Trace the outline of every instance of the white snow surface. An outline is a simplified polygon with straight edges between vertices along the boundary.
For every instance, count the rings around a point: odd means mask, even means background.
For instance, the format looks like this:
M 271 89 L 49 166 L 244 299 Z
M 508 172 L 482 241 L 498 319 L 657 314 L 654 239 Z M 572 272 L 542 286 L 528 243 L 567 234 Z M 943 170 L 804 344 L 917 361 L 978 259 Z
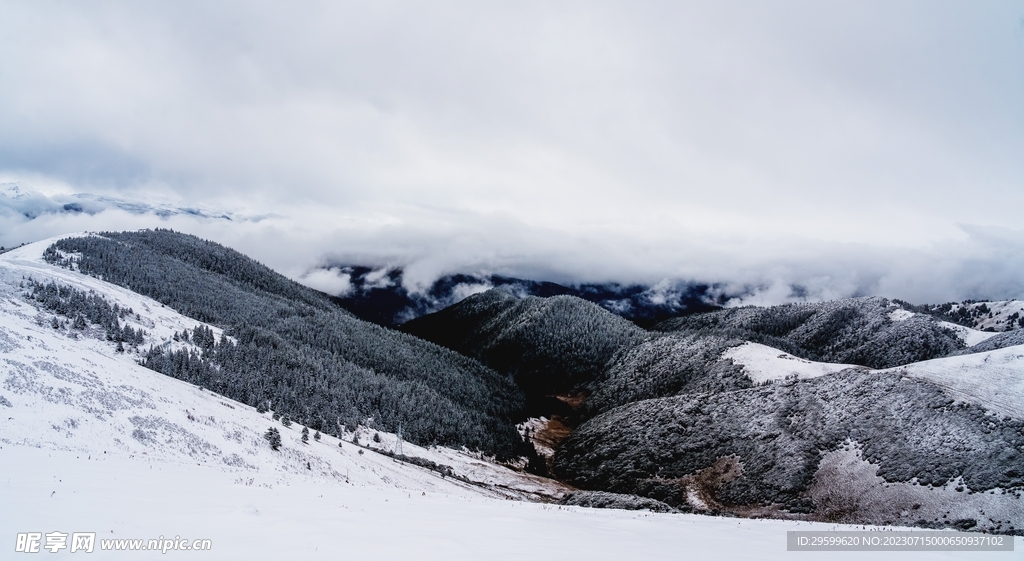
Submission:
M 349 486 L 299 478 L 286 478 L 270 487 L 248 483 L 244 476 L 207 466 L 146 461 L 123 457 L 87 459 L 72 452 L 3 445 L 0 454 L 3 477 L 0 484 L 2 547 L 11 552 L 16 532 L 97 532 L 96 551 L 84 559 L 166 559 L 170 558 L 272 560 L 322 559 L 519 561 L 534 558 L 569 560 L 686 559 L 756 560 L 835 559 L 1008 561 L 1018 559 L 1024 539 L 1015 537 L 1015 552 L 873 552 L 869 554 L 785 551 L 787 530 L 859 530 L 865 527 L 773 520 L 760 520 L 563 507 L 546 504 L 449 495 L 373 486 Z M 100 539 L 155 539 L 160 536 L 212 540 L 210 552 L 100 551 Z M 69 557 L 66 549 L 54 559 Z
M 967 327 L 950 322 L 944 321 L 939 321 L 940 325 L 953 331 L 964 343 L 968 347 L 974 346 L 998 334 L 994 332 L 987 332 Z M 894 322 L 901 322 L 911 318 L 918 314 L 901 308 L 891 311 L 888 315 L 889 319 Z M 1009 310 L 1012 303 L 1017 301 L 991 303 L 994 305 L 1001 305 L 1000 310 Z
M 915 314 L 907 310 L 901 309 L 896 309 L 888 314 L 889 319 L 894 322 L 899 322 L 904 321 L 914 316 Z
M 985 352 L 934 359 L 878 371 L 885 372 L 900 372 L 909 377 L 927 380 L 940 386 L 946 394 L 955 399 L 979 405 L 995 413 L 1024 420 L 1024 344 Z M 775 382 L 785 380 L 814 378 L 852 368 L 868 372 L 873 371 L 863 366 L 817 362 L 803 359 L 758 343 L 748 342 L 723 352 L 722 357 L 743 366 L 743 372 L 756 384 Z
M 1006 300 L 1002 301 L 985 301 L 966 304 L 954 304 L 950 312 L 954 312 L 963 307 L 974 310 L 984 306 L 990 311 L 976 318 L 974 327 L 979 330 L 992 329 L 999 332 L 1011 329 L 1020 329 L 1019 325 L 1015 320 L 1012 325 L 1008 321 L 1012 315 L 1017 314 L 1017 319 L 1024 315 L 1024 300 Z
M 17 532 L 97 532 L 97 544 L 89 559 L 164 558 L 156 551 L 103 551 L 102 539 L 211 539 L 212 551 L 183 554 L 206 559 L 518 559 L 539 557 L 559 559 L 676 559 L 693 556 L 726 559 L 793 559 L 786 547 L 786 530 L 831 530 L 864 528 L 781 520 L 751 520 L 690 515 L 589 509 L 507 499 L 555 497 L 566 489 L 555 482 L 516 473 L 467 452 L 402 444 L 404 453 L 447 465 L 476 484 L 449 478 L 324 435 L 320 442 L 300 443 L 300 424 L 284 427 L 246 405 L 138 366 L 130 351 L 119 355 L 97 330 L 78 333 L 49 327 L 52 316 L 26 302 L 18 285 L 23 275 L 92 290 L 141 314 L 138 323 L 158 344 L 182 329 L 201 325 L 149 299 L 75 272 L 52 267 L 40 259 L 52 239 L 0 254 L 0 549 L 12 552 Z M 361 427 L 343 438 L 393 450 L 398 437 L 384 432 L 375 444 L 372 429 Z M 951 555 L 943 552 L 873 552 L 871 559 L 947 559 Z M 1014 552 L 956 553 L 956 559 L 1017 559 Z M 272 424 L 281 431 L 284 446 L 275 453 L 261 437 Z M 845 554 L 804 552 L 801 559 L 834 559 Z M 815 371 L 804 364 L 796 373 Z M 1024 540 L 1015 537 L 1018 552 Z
M 974 329 L 950 322 L 943 321 L 939 323 L 944 327 L 954 331 L 967 347 L 972 347 L 986 340 L 1000 334 L 996 332 L 987 332 Z
M 730 359 L 735 363 L 743 366 L 743 371 L 755 384 L 759 384 L 790 379 L 809 379 L 852 368 L 866 370 L 866 368 L 858 365 L 817 362 L 803 359 L 759 343 L 747 342 L 743 344 L 729 349 L 722 354 L 722 359 Z
M 1024 344 L 985 352 L 934 359 L 886 370 L 902 373 L 906 376 L 926 380 L 941 386 L 948 395 L 957 399 L 980 405 L 994 412 L 1018 419 L 1024 419 Z

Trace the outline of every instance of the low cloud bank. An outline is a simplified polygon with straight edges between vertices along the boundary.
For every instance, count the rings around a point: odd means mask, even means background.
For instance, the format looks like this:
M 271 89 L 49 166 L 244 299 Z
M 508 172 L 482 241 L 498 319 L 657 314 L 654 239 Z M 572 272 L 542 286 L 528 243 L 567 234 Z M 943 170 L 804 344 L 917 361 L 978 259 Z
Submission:
M 642 223 L 534 225 L 505 214 L 418 210 L 414 213 L 347 213 L 319 206 L 278 208 L 274 214 L 227 210 L 214 213 L 167 212 L 167 208 L 199 208 L 195 206 L 158 208 L 125 200 L 87 209 L 65 208 L 66 200 L 102 200 L 98 197 L 56 197 L 22 190 L 22 198 L 14 197 L 0 194 L 0 244 L 7 247 L 69 232 L 163 227 L 191 233 L 234 248 L 315 289 L 342 296 L 352 289 L 348 275 L 338 264 L 361 265 L 382 270 L 403 268 L 402 284 L 412 293 L 422 292 L 443 275 L 458 273 L 489 275 L 495 274 L 568 284 L 617 282 L 650 286 L 651 299 L 671 298 L 679 283 L 696 282 L 713 285 L 711 293 L 734 305 L 827 300 L 851 296 L 878 295 L 920 303 L 983 299 L 1024 298 L 1024 230 L 961 224 L 957 237 L 909 248 L 825 240 L 795 235 L 727 235 L 675 225 L 659 228 L 656 235 Z M 486 286 L 466 287 L 467 295 Z M 390 282 L 382 272 L 380 282 Z

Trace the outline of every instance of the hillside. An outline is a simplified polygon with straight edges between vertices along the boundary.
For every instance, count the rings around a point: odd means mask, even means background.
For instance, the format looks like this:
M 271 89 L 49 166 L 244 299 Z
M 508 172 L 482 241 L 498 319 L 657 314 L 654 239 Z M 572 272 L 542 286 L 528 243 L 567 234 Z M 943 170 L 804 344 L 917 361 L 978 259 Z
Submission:
M 1024 357 L 1012 334 L 985 333 L 907 309 L 903 304 L 880 298 L 859 298 L 826 303 L 721 310 L 670 320 L 651 333 L 618 322 L 612 313 L 571 300 L 526 298 L 495 289 L 409 323 L 409 331 L 472 356 L 503 372 L 537 372 L 562 386 L 523 385 L 529 400 L 555 388 L 575 392 L 572 411 L 551 409 L 522 426 L 558 478 L 581 489 L 643 496 L 608 504 L 626 504 L 651 499 L 685 510 L 821 520 L 960 527 L 1008 533 L 1024 526 L 1024 419 L 1016 402 L 1024 403 Z M 577 357 L 572 363 L 559 362 L 564 355 Z
M 84 235 L 26 246 L 3 254 L 4 310 L 12 327 L 0 332 L 8 372 L 0 405 L 14 409 L 6 443 L 91 453 L 98 449 L 174 463 L 193 462 L 229 470 L 264 470 L 340 483 L 341 465 L 374 472 L 366 484 L 417 488 L 436 484 L 387 467 L 400 460 L 455 487 L 445 492 L 552 501 L 564 496 L 566 504 L 687 511 L 853 523 L 900 524 L 1016 533 L 1024 524 L 1024 347 L 1014 345 L 1020 332 L 983 332 L 909 309 L 900 302 L 870 297 L 819 304 L 722 310 L 677 319 L 650 332 L 582 298 L 562 295 L 542 299 L 499 288 L 470 296 L 452 307 L 408 322 L 403 334 L 356 319 L 326 296 L 292 282 L 232 250 L 171 231 Z M 581 492 L 537 476 L 512 472 L 483 460 L 482 454 L 552 474 Z M 282 434 L 282 449 L 274 452 L 262 435 L 272 425 Z M 338 458 L 350 446 L 357 456 Z M 398 452 L 400 428 L 406 449 Z
M 7 420 L 0 443 L 71 452 L 97 461 L 114 458 L 137 458 L 163 466 L 194 463 L 230 473 L 248 473 L 268 485 L 283 477 L 299 477 L 332 484 L 430 491 L 469 497 L 486 496 L 555 500 L 564 491 L 557 483 L 488 464 L 470 454 L 439 447 L 428 449 L 404 441 L 403 454 L 446 467 L 455 478 L 443 478 L 435 471 L 401 463 L 369 450 L 395 451 L 396 436 L 367 426 L 337 427 L 333 435 L 310 430 L 308 442 L 302 442 L 303 425 L 297 422 L 285 425 L 280 411 L 262 411 L 192 383 L 164 375 L 138 364 L 146 355 L 141 349 L 118 350 L 124 343 L 108 337 L 110 332 L 93 323 L 80 329 L 60 324 L 65 316 L 47 308 L 47 302 L 26 296 L 26 285 L 59 286 L 65 291 L 88 292 L 92 298 L 131 312 L 124 315 L 123 327 L 136 326 L 150 346 L 202 352 L 199 346 L 178 336 L 185 331 L 223 333 L 219 328 L 190 319 L 149 298 L 92 277 L 46 264 L 40 257 L 48 242 L 27 245 L 0 257 L 0 348 L 3 352 L 4 379 L 0 402 Z M 271 426 L 281 434 L 281 448 L 274 451 L 263 436 Z
M 565 295 L 551 298 L 524 297 L 508 290 L 494 289 L 468 298 L 441 311 L 412 320 L 402 327 L 405 331 L 477 359 L 500 372 L 512 373 L 532 404 L 544 395 L 573 393 L 582 398 L 571 416 L 577 421 L 634 401 L 683 394 L 743 390 L 763 380 L 742 374 L 729 350 L 753 341 L 796 360 L 833 363 L 843 367 L 888 368 L 963 352 L 996 335 L 945 322 L 929 315 L 910 312 L 899 303 L 881 298 L 861 298 L 814 304 L 733 308 L 675 318 L 658 324 L 653 332 L 640 329 L 602 308 Z M 1002 337 L 985 343 L 982 349 L 996 348 Z M 534 415 L 551 413 L 530 408 Z
M 969 300 L 959 303 L 953 302 L 940 305 L 913 306 L 915 311 L 932 315 L 950 322 L 986 332 L 1000 332 L 1024 329 L 1024 301 L 1018 300 L 990 301 L 973 301 Z
M 422 460 L 415 464 L 384 455 L 396 449 L 396 435 L 362 426 L 339 433 L 340 439 L 325 433 L 304 443 L 299 422 L 286 427 L 272 415 L 185 381 L 172 378 L 138 365 L 147 345 L 202 353 L 200 343 L 180 337 L 184 331 L 223 335 L 221 328 L 186 317 L 150 298 L 100 280 L 43 262 L 41 255 L 50 242 L 29 245 L 0 256 L 0 352 L 0 412 L 5 420 L 0 436 L 0 460 L 5 478 L 0 487 L 0 527 L 21 531 L 97 532 L 94 555 L 100 559 L 141 556 L 118 550 L 147 549 L 150 540 L 210 540 L 210 558 L 268 559 L 338 557 L 453 559 L 513 559 L 542 554 L 569 559 L 678 558 L 678 551 L 735 558 L 784 559 L 791 557 L 780 540 L 787 530 L 828 530 L 845 528 L 830 524 L 593 509 L 523 501 L 553 501 L 568 490 L 562 484 L 505 469 L 469 453 L 441 447 L 423 448 L 405 441 L 403 455 Z M 117 308 L 121 334 L 128 327 L 145 339 L 139 350 L 118 340 L 110 327 L 92 323 L 80 330 L 44 301 L 26 297 L 28 276 L 41 285 L 76 289 Z M 880 558 L 920 560 L 937 558 L 932 552 L 910 552 Z M 275 452 L 263 436 L 271 426 L 283 436 L 281 448 Z M 1001 553 L 985 553 L 985 559 L 1011 558 Z
M 655 327 L 661 331 L 703 331 L 714 330 L 729 331 L 731 335 L 776 347 L 803 358 L 816 361 L 855 364 L 875 368 L 885 368 L 948 355 L 965 346 L 955 330 L 932 317 L 907 311 L 900 303 L 883 298 L 865 297 L 818 303 L 790 304 L 763 308 L 750 306 L 723 310 L 668 320 Z
M 552 394 L 563 395 L 588 389 L 595 380 L 603 377 L 606 365 L 619 349 L 643 340 L 647 335 L 645 331 L 594 304 L 572 296 L 536 297 L 520 297 L 507 290 L 495 289 L 470 297 L 442 311 L 415 319 L 402 326 L 403 331 L 434 342 L 479 360 L 499 372 L 510 374 L 529 397 L 538 398 Z
M 511 424 L 523 406 L 522 395 L 507 376 L 501 375 L 471 359 L 419 339 L 363 321 L 338 308 L 328 297 L 287 279 L 233 250 L 191 236 L 160 230 L 71 237 L 57 240 L 42 253 L 46 262 L 98 278 L 149 297 L 182 314 L 222 329 L 227 338 L 200 335 L 199 349 L 144 345 L 139 347 L 147 367 L 189 381 L 253 406 L 269 404 L 274 410 L 329 434 L 370 422 L 386 430 L 402 429 L 412 443 L 465 446 L 509 458 L 522 453 L 522 441 Z M 184 341 L 196 340 L 195 329 L 176 337 Z
M 577 428 L 554 456 L 554 471 L 560 478 L 578 487 L 646 496 L 683 509 L 753 515 L 809 518 L 813 520 L 917 525 L 929 527 L 953 526 L 1014 533 L 1024 526 L 1024 421 L 1017 403 L 1024 402 L 1020 381 L 1024 372 L 1024 348 L 1017 347 L 1001 358 L 1008 377 L 990 381 L 990 390 L 977 390 L 977 381 L 958 378 L 959 357 L 905 367 L 890 373 L 848 369 L 800 380 L 793 379 L 737 391 L 685 395 L 642 401 L 612 409 Z

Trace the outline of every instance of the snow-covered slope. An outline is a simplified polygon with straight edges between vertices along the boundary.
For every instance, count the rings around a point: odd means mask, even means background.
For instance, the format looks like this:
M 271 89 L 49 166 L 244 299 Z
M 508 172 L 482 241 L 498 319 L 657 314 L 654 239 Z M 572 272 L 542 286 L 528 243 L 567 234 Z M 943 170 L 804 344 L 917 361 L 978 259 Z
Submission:
M 975 404 L 1002 415 L 1024 420 L 1024 344 L 988 351 L 934 359 L 878 371 L 883 372 L 900 372 L 909 377 L 923 379 L 940 385 L 950 397 Z M 728 350 L 721 356 L 743 366 L 743 373 L 756 384 L 786 380 L 814 378 L 852 368 L 868 372 L 873 371 L 860 366 L 817 362 L 802 359 L 761 344 L 749 342 Z
M 1024 300 L 1006 300 L 1001 301 L 967 302 L 960 304 L 953 304 L 946 314 L 951 315 L 967 316 L 972 321 L 974 329 L 981 330 L 1003 331 L 1024 328 Z
M 995 350 L 924 361 L 888 370 L 900 372 L 909 377 L 927 380 L 941 386 L 951 397 L 979 405 L 1000 414 L 1024 420 L 1024 344 Z
M 940 325 L 945 328 L 949 329 L 955 333 L 967 347 L 972 347 L 998 334 L 990 331 L 981 331 L 982 327 L 980 321 L 977 329 L 968 327 L 947 321 L 939 321 Z M 902 308 L 894 310 L 888 314 L 889 319 L 895 322 L 900 322 L 908 320 L 916 316 L 921 316 L 924 314 L 918 314 Z
M 100 461 L 77 457 L 72 453 L 3 445 L 0 449 L 0 502 L 1 547 L 13 552 L 16 532 L 97 532 L 95 551 L 84 559 L 156 559 L 181 558 L 266 560 L 323 559 L 494 561 L 540 558 L 593 561 L 633 559 L 676 560 L 683 558 L 781 561 L 867 558 L 862 554 L 825 552 L 786 552 L 786 531 L 862 530 L 870 527 L 774 520 L 748 519 L 581 508 L 524 502 L 447 496 L 396 489 L 325 484 L 308 480 L 290 480 L 269 487 L 251 484 L 235 475 L 195 465 L 167 465 L 119 457 Z M 212 549 L 203 552 L 101 551 L 101 540 L 147 540 L 160 538 L 211 539 Z M 885 561 L 961 560 L 1006 561 L 1018 559 L 1024 538 L 1016 537 L 1015 552 L 872 552 L 869 558 Z M 76 558 L 65 549 L 53 558 Z
M 840 529 L 838 525 L 586 509 L 504 499 L 555 497 L 566 488 L 547 480 L 519 474 L 460 451 L 403 444 L 403 453 L 444 465 L 471 482 L 398 461 L 349 442 L 393 451 L 397 437 L 362 427 L 355 432 L 302 444 L 299 424 L 285 427 L 245 405 L 138 366 L 131 350 L 120 355 L 98 329 L 52 328 L 52 317 L 23 298 L 22 276 L 95 291 L 111 302 L 139 313 L 127 320 L 148 333 L 147 345 L 169 343 L 175 332 L 201 324 L 134 293 L 41 261 L 47 240 L 0 255 L 0 506 L 0 546 L 11 552 L 17 532 L 97 532 L 95 559 L 157 557 L 154 551 L 119 552 L 100 549 L 103 539 L 209 538 L 213 549 L 201 556 L 212 559 L 372 558 L 475 559 L 517 559 L 540 556 L 568 559 L 678 558 L 680 551 L 729 559 L 790 559 L 785 549 L 785 531 Z M 943 553 L 876 553 L 878 559 L 938 559 Z M 272 451 L 261 435 L 272 425 L 280 429 L 284 442 L 280 451 Z M 958 555 L 958 559 L 1012 559 L 1012 552 Z M 811 559 L 833 556 L 802 554 Z
M 305 445 L 300 440 L 301 425 L 283 426 L 250 407 L 139 366 L 132 352 L 116 353 L 114 344 L 103 339 L 101 329 L 52 328 L 53 314 L 40 310 L 23 298 L 22 278 L 95 291 L 110 302 L 139 313 L 125 321 L 148 332 L 147 345 L 183 345 L 172 340 L 175 332 L 204 324 L 180 315 L 150 299 L 90 277 L 46 264 L 40 257 L 49 240 L 0 254 L 0 339 L 2 387 L 0 391 L 0 412 L 6 419 L 0 442 L 73 452 L 82 457 L 135 457 L 153 461 L 215 466 L 267 484 L 292 475 L 350 485 L 386 486 L 470 496 L 559 497 L 564 489 L 553 481 L 517 473 L 457 451 L 429 451 L 405 442 L 404 455 L 423 457 L 452 468 L 453 473 L 484 484 L 475 486 L 456 479 L 443 479 L 433 472 L 396 461 L 326 435 Z M 272 425 L 281 430 L 283 445 L 280 451 L 272 451 L 262 435 Z M 373 441 L 364 433 L 361 444 Z M 208 325 L 219 337 L 220 329 Z
M 809 379 L 851 368 L 865 370 L 867 368 L 855 365 L 818 362 L 803 359 L 759 343 L 748 342 L 729 349 L 721 355 L 723 359 L 730 359 L 735 363 L 743 366 L 743 372 L 756 384 L 792 379 Z
M 974 329 L 950 322 L 943 321 L 940 325 L 951 330 L 962 340 L 967 347 L 973 347 L 999 334 L 995 332 L 987 332 Z

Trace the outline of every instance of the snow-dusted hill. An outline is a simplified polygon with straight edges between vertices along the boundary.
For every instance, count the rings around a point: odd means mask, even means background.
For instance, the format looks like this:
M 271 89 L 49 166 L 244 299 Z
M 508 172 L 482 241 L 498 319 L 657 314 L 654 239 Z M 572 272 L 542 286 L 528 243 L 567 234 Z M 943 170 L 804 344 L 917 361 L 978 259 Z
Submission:
M 953 398 L 976 404 L 995 413 L 1024 421 L 1024 344 L 983 352 L 930 360 L 891 369 L 908 377 L 923 379 L 939 385 Z
M 884 369 L 808 360 L 759 343 L 731 340 L 716 344 L 705 335 L 675 334 L 646 342 L 618 356 L 609 380 L 588 401 L 593 402 L 610 393 L 617 395 L 686 373 L 694 380 L 731 381 L 732 386 L 690 385 L 655 399 L 638 400 L 604 410 L 575 428 L 553 455 L 553 470 L 560 478 L 582 488 L 635 494 L 660 500 L 676 508 L 733 512 L 745 516 L 805 517 L 815 520 L 909 524 L 934 527 L 959 523 L 979 531 L 1018 531 L 1024 524 L 1024 502 L 1020 478 L 1024 409 L 1024 344 L 984 349 L 987 334 L 959 326 L 955 334 L 974 346 L 950 356 Z M 909 324 L 917 314 L 902 309 L 890 311 L 889 322 Z
M 1002 301 L 966 301 L 962 303 L 952 303 L 934 307 L 932 311 L 941 315 L 971 326 L 977 330 L 1001 332 L 1024 328 L 1024 300 L 1006 300 Z
M 806 360 L 758 343 L 748 342 L 729 349 L 720 356 L 724 359 L 728 359 L 743 367 L 743 373 L 756 384 L 786 380 L 807 379 L 817 377 L 851 368 L 866 370 L 866 368 L 855 365 L 829 363 Z
M 203 325 L 145 297 L 94 278 L 44 263 L 39 257 L 49 241 L 24 246 L 0 256 L 0 348 L 3 352 L 4 381 L 0 396 L 0 410 L 7 418 L 0 442 L 74 452 L 87 457 L 127 456 L 165 463 L 212 465 L 231 471 L 236 469 L 268 484 L 287 473 L 352 485 L 375 485 L 476 496 L 559 497 L 563 488 L 554 482 L 508 470 L 456 451 L 428 450 L 404 442 L 404 455 L 423 457 L 452 468 L 455 474 L 474 477 L 482 486 L 439 477 L 428 470 L 395 461 L 326 435 L 305 445 L 300 440 L 301 425 L 284 426 L 252 408 L 187 383 L 154 372 L 136 364 L 139 354 L 117 352 L 114 342 L 104 340 L 99 328 L 53 327 L 54 314 L 39 309 L 24 297 L 24 278 L 95 292 L 110 302 L 138 313 L 124 321 L 148 332 L 146 345 L 186 346 L 175 340 L 174 333 Z M 283 447 L 273 452 L 262 435 L 272 425 L 282 433 Z M 363 427 L 342 437 L 359 438 L 362 445 L 375 444 L 369 430 Z M 394 448 L 386 433 L 379 446 Z M 219 337 L 220 329 L 206 325 Z
M 522 474 L 461 451 L 402 444 L 402 453 L 450 468 L 454 478 L 377 453 L 367 447 L 395 451 L 397 436 L 367 428 L 301 443 L 301 425 L 284 426 L 251 407 L 139 366 L 132 348 L 121 354 L 95 325 L 79 331 L 53 322 L 54 316 L 24 297 L 24 278 L 94 291 L 108 301 L 133 311 L 124 322 L 147 333 L 146 344 L 184 346 L 173 333 L 202 325 L 136 293 L 41 261 L 49 240 L 0 254 L 0 506 L 0 546 L 11 552 L 18 532 L 97 532 L 95 559 L 148 557 L 157 552 L 102 550 L 103 540 L 210 539 L 213 549 L 201 555 L 211 559 L 349 558 L 508 559 L 542 555 L 565 559 L 678 558 L 680 551 L 732 559 L 785 559 L 786 530 L 839 529 L 836 525 L 590 509 L 521 501 L 558 498 L 568 488 L 550 480 Z M 284 440 L 280 451 L 273 451 L 262 436 L 269 426 L 278 427 Z M 942 553 L 883 553 L 881 559 L 933 559 Z M 1013 554 L 987 553 L 957 558 L 1011 559 Z
M 898 372 L 908 377 L 926 380 L 940 386 L 951 398 L 975 404 L 996 414 L 1024 421 L 1024 344 L 987 351 L 928 360 L 883 370 L 872 370 L 861 366 L 816 362 L 798 358 L 764 345 L 749 342 L 728 350 L 721 356 L 742 366 L 743 373 L 756 383 L 774 382 L 815 378 L 849 369 L 865 372 Z

